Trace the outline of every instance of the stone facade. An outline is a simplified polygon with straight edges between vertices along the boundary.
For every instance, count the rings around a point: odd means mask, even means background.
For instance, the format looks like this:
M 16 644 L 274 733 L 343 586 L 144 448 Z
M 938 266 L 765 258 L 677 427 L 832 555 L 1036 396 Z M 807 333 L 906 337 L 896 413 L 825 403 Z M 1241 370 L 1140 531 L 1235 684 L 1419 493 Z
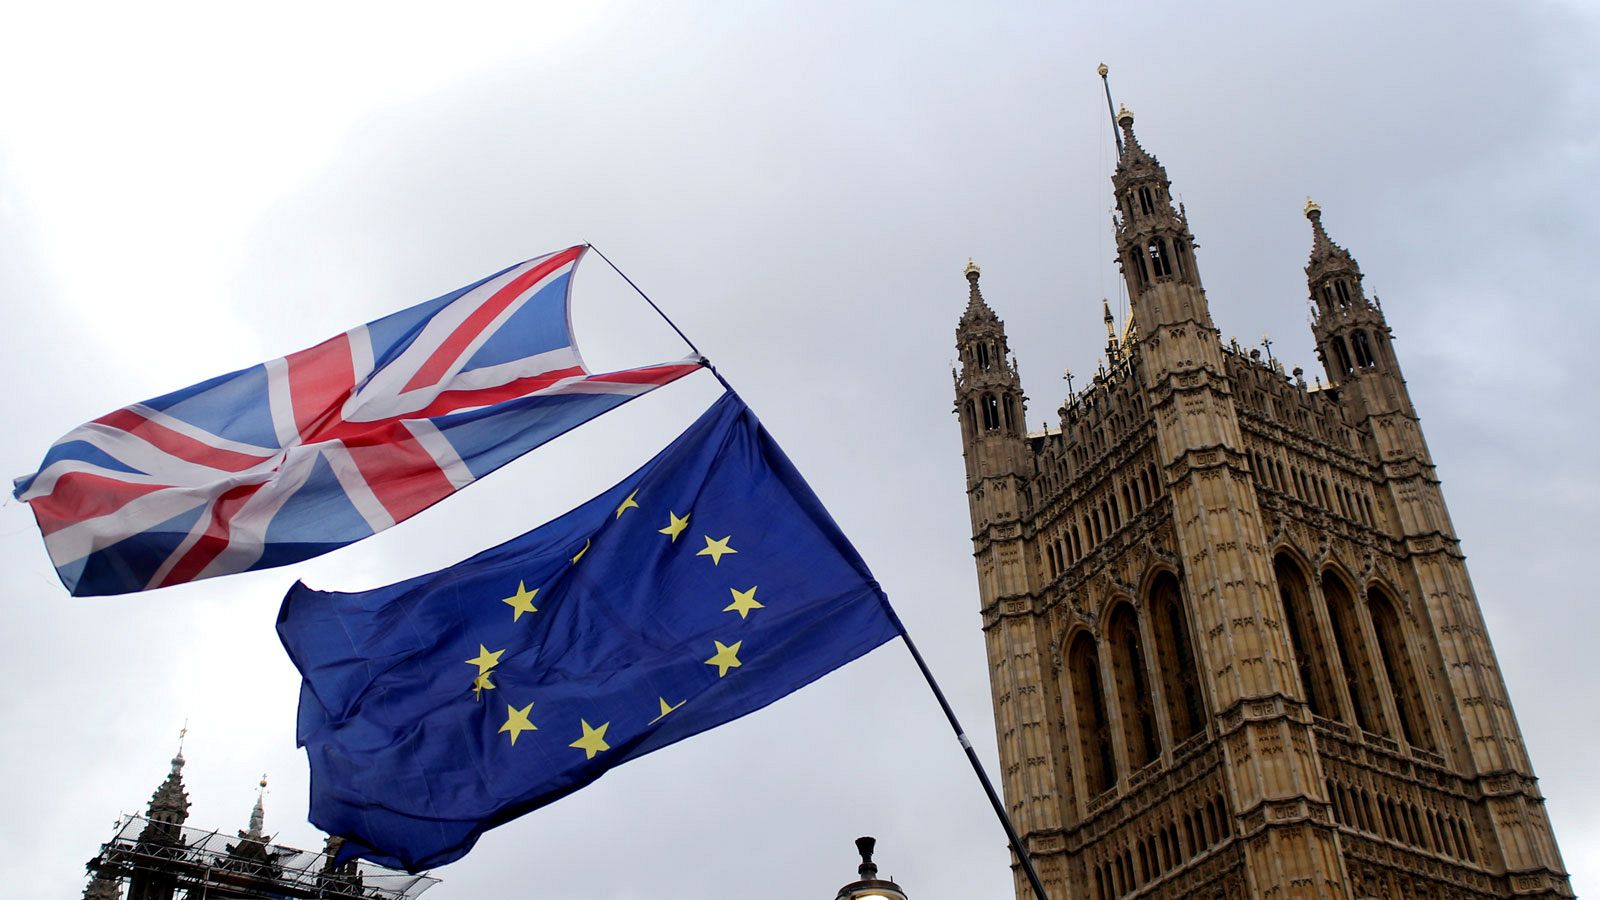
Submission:
M 1329 239 L 1314 203 L 1306 206 L 1314 238 L 1307 279 L 1314 308 L 1313 331 L 1329 382 L 1308 387 L 1300 372 L 1223 342 L 1208 310 L 1185 210 L 1173 206 L 1165 169 L 1139 144 L 1126 109 L 1118 118 L 1124 144 L 1114 176 L 1116 241 L 1133 311 L 1121 336 L 1108 325 L 1107 362 L 1059 411 L 1060 429 L 1028 434 L 1023 390 L 1002 322 L 980 294 L 978 267 L 968 264 L 969 302 L 957 329 L 956 409 L 962 430 L 974 546 L 1007 805 L 1054 900 L 1123 897 L 1401 898 L 1570 897 L 1572 893 L 1382 311 L 1350 254 Z M 1017 897 L 1033 896 L 1018 872 Z

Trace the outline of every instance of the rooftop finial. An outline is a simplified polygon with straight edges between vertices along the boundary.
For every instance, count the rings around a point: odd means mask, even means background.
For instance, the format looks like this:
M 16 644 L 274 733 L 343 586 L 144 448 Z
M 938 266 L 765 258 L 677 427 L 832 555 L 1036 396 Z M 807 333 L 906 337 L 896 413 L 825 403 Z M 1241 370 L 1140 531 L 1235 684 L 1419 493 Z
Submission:
M 1304 213 L 1308 219 L 1315 219 L 1319 217 L 1321 212 L 1321 207 L 1312 198 L 1308 196 L 1304 206 Z
M 976 281 L 981 273 L 980 267 L 969 257 L 967 264 L 964 270 L 966 276 L 969 281 Z

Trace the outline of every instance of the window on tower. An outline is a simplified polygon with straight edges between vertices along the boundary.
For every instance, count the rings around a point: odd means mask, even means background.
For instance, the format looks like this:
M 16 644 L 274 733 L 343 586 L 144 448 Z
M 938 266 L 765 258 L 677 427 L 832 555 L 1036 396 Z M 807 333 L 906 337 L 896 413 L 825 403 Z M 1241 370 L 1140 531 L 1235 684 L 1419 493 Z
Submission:
M 999 402 L 993 394 L 984 394 L 981 401 L 984 431 L 993 431 L 1000 429 L 1001 417 Z
M 1356 362 L 1361 368 L 1372 368 L 1376 364 L 1366 331 L 1356 331 L 1352 336 L 1351 340 Z
M 1334 285 L 1340 308 L 1350 307 L 1351 301 L 1349 290 L 1346 282 L 1342 279 L 1334 281 Z
M 1165 244 L 1161 239 L 1157 238 L 1151 240 L 1147 248 L 1151 264 L 1151 270 L 1157 278 L 1172 275 L 1170 261 L 1165 251 Z
M 1138 189 L 1138 195 L 1142 214 L 1148 215 L 1153 213 L 1155 209 L 1154 199 L 1151 191 L 1148 186 L 1143 186 Z
M 978 365 L 980 369 L 986 370 L 990 368 L 990 357 L 988 343 L 979 343 L 976 348 L 977 354 Z
M 1340 373 L 1347 375 L 1352 374 L 1354 370 L 1350 355 L 1343 338 L 1335 336 L 1332 341 Z

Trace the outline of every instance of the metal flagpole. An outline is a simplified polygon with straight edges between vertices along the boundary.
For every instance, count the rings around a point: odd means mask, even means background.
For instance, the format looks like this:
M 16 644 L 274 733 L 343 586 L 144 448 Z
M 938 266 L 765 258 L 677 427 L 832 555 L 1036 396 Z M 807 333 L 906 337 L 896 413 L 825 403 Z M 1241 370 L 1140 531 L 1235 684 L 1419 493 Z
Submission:
M 1029 853 L 1011 822 L 1002 802 L 949 703 L 911 637 L 901 623 L 901 634 L 905 644 L 940 705 L 982 786 L 1031 885 L 1037 900 L 1049 900 Z
M 920 652 L 892 608 L 888 608 L 888 612 L 898 628 L 905 644 L 943 711 L 983 788 L 1027 877 L 1038 900 L 1049 900 L 1030 855 L 1010 820 L 1002 802 L 945 696 Z M 703 364 L 729 392 L 734 392 L 731 386 L 685 334 L 640 288 L 597 247 L 590 243 L 585 244 L 592 249 L 666 322 L 701 360 Z
M 1123 144 L 1117 120 L 1117 114 L 1113 104 L 1111 93 L 1109 89 L 1108 67 L 1102 62 L 1097 70 L 1103 81 L 1107 103 L 1113 126 L 1113 132 L 1120 157 L 1123 150 Z

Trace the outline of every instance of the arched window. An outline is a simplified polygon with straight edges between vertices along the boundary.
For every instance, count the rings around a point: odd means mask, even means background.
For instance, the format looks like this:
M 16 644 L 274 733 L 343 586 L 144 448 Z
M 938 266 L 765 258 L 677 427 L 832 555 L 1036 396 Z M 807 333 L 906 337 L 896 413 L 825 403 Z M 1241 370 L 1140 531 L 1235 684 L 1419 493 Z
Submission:
M 1151 270 L 1156 278 L 1172 275 L 1170 260 L 1166 252 L 1164 242 L 1159 238 L 1155 238 L 1150 241 L 1147 250 L 1150 258 Z
M 1006 430 L 1016 432 L 1018 420 L 1016 413 L 1015 397 L 1009 394 L 1005 396 L 1004 407 L 1004 418 Z
M 1357 330 L 1352 336 L 1351 340 L 1357 365 L 1363 368 L 1373 368 L 1376 364 L 1376 360 L 1372 353 L 1367 334 L 1364 330 Z
M 1368 604 L 1377 637 L 1384 672 L 1399 715 L 1402 732 L 1409 745 L 1432 750 L 1435 746 L 1425 711 L 1424 696 L 1419 677 L 1420 666 L 1416 665 L 1409 648 L 1402 621 L 1391 598 L 1378 587 L 1368 592 Z
M 986 431 L 994 431 L 999 429 L 1001 419 L 999 403 L 994 395 L 985 393 L 980 400 L 983 414 L 983 426 Z
M 1124 742 L 1131 770 L 1140 768 L 1157 758 L 1160 748 L 1143 649 L 1137 620 L 1131 604 L 1121 603 L 1116 606 L 1108 620 L 1107 632 L 1110 644 L 1113 681 L 1119 708 Z
M 1354 368 L 1349 353 L 1343 338 L 1339 336 L 1334 336 L 1331 342 L 1334 349 L 1339 370 L 1343 374 L 1348 375 L 1354 372 Z
M 985 370 L 989 369 L 991 364 L 989 348 L 987 343 L 979 343 L 976 348 L 979 368 Z
M 970 439 L 976 436 L 977 421 L 975 404 L 969 398 L 964 405 L 964 412 L 962 418 L 963 429 L 967 438 Z
M 1152 583 L 1147 604 L 1153 632 L 1154 652 L 1163 689 L 1167 718 L 1173 743 L 1179 743 L 1205 728 L 1205 715 L 1199 679 L 1199 670 L 1190 640 L 1189 628 L 1179 585 L 1175 576 L 1168 572 L 1161 572 Z
M 1095 643 L 1086 633 L 1080 632 L 1073 640 L 1068 654 L 1072 701 L 1077 722 L 1079 747 L 1083 763 L 1086 788 L 1091 798 L 1108 790 L 1115 784 L 1115 763 L 1101 682 L 1098 653 Z
M 1141 186 L 1138 190 L 1139 201 L 1141 212 L 1146 215 L 1152 214 L 1155 209 L 1154 201 L 1152 193 L 1148 186 Z
M 1388 729 L 1382 713 L 1376 676 L 1353 595 L 1342 579 L 1331 570 L 1323 574 L 1322 588 L 1334 634 L 1336 647 L 1359 727 L 1368 732 L 1387 735 Z
M 1338 299 L 1339 306 L 1342 308 L 1348 307 L 1351 303 L 1350 293 L 1347 285 L 1345 281 L 1341 279 L 1334 282 L 1334 286 Z
M 1322 293 L 1324 301 L 1324 308 L 1331 312 L 1334 308 L 1335 303 L 1331 289 L 1326 283 L 1322 289 Z
M 1303 570 L 1284 553 L 1274 558 L 1274 569 L 1284 610 L 1284 620 L 1288 629 L 1296 664 L 1307 702 L 1313 714 L 1326 718 L 1340 718 L 1331 667 L 1312 608 L 1308 581 Z
M 1185 258 L 1187 249 L 1184 241 L 1174 238 L 1172 245 L 1172 259 L 1178 273 L 1181 277 L 1186 274 Z

